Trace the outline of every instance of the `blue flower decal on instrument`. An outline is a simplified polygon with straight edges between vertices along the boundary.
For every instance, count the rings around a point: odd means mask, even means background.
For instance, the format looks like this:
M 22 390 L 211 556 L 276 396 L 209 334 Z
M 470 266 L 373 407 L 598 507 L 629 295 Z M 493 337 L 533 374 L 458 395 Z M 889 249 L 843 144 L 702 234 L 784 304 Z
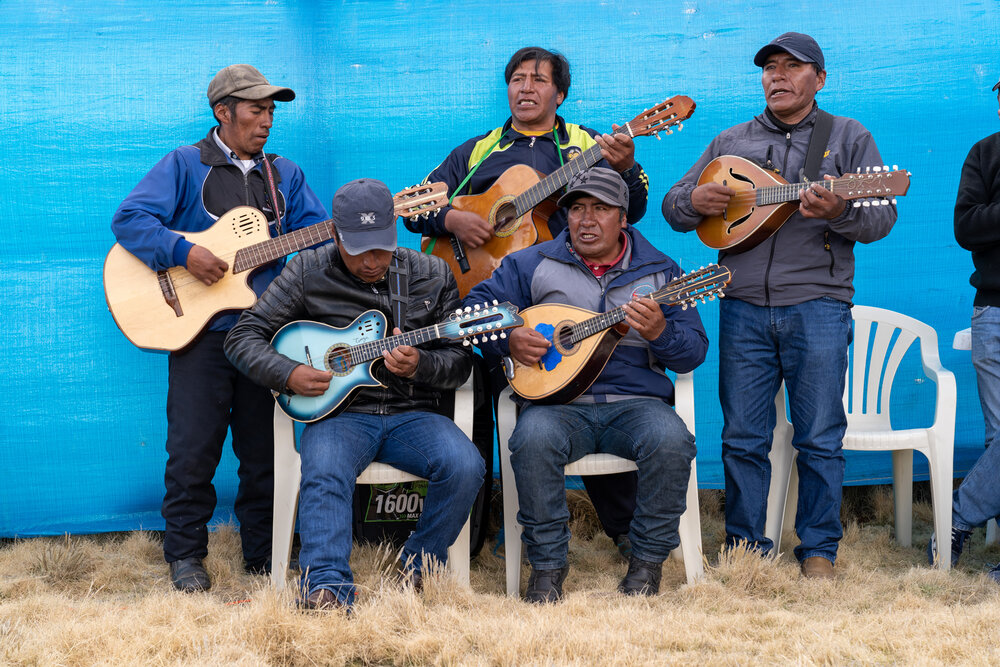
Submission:
M 545 370 L 550 371 L 554 369 L 562 360 L 562 355 L 553 343 L 541 358 L 540 362 Z M 553 325 L 546 323 L 541 323 L 534 329 L 540 333 L 552 344 L 555 329 Z

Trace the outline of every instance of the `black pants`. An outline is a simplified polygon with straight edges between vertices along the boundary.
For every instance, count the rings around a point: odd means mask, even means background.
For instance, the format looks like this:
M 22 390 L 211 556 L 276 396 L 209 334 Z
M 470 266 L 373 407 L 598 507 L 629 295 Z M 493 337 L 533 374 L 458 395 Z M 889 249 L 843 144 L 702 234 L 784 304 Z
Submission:
M 239 521 L 244 559 L 248 567 L 265 569 L 270 562 L 273 492 L 273 400 L 268 390 L 255 384 L 233 367 L 223 353 L 224 332 L 208 332 L 184 352 L 170 354 L 167 408 L 168 428 L 165 480 L 166 491 L 161 511 L 165 520 L 164 553 L 167 562 L 193 557 L 204 558 L 207 554 L 207 524 L 213 514 L 217 499 L 212 480 L 221 457 L 227 431 L 231 426 L 233 448 L 238 460 L 239 489 L 235 502 L 235 513 Z

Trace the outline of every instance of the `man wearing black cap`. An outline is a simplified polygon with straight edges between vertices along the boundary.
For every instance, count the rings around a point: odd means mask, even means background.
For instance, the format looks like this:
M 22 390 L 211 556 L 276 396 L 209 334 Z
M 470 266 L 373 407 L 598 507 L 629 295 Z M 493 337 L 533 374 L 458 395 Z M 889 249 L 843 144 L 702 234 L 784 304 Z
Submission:
M 229 209 L 246 204 L 264 212 L 272 236 L 326 220 L 325 209 L 307 184 L 300 168 L 285 157 L 262 153 L 272 125 L 275 101 L 291 101 L 295 95 L 291 89 L 272 85 L 252 66 L 240 64 L 226 67 L 213 78 L 208 87 L 208 101 L 218 124 L 197 144 L 176 149 L 156 164 L 123 201 L 113 218 L 112 229 L 121 245 L 157 272 L 181 265 L 208 286 L 218 282 L 229 269 L 228 263 L 204 247 L 190 243 L 183 235 L 208 229 Z M 227 428 L 231 428 L 234 451 L 240 461 L 235 513 L 239 521 L 246 571 L 265 574 L 270 568 L 273 478 L 272 400 L 268 392 L 241 374 L 226 360 L 222 347 L 226 331 L 237 321 L 238 313 L 215 318 L 208 331 L 185 350 L 169 354 L 168 427 L 163 516 L 165 520 L 164 553 L 174 587 L 189 592 L 209 589 L 211 581 L 201 561 L 207 554 L 207 526 L 217 503 L 212 480 L 221 456 Z M 282 268 L 280 261 L 264 267 L 252 277 L 251 284 L 258 296 Z
M 466 520 L 483 477 L 484 461 L 473 444 L 452 421 L 436 413 L 443 391 L 455 389 L 470 375 L 473 353 L 459 342 L 444 340 L 416 347 L 403 345 L 383 352 L 384 365 L 376 364 L 375 377 L 386 386 L 362 389 L 343 413 L 307 425 L 301 437 L 302 478 L 299 511 L 302 546 L 299 557 L 306 608 L 326 608 L 352 605 L 355 588 L 349 562 L 352 543 L 352 497 L 357 475 L 373 461 L 381 461 L 429 480 L 428 492 L 417 528 L 404 545 L 398 568 L 419 587 L 424 556 L 443 562 Z M 332 201 L 337 243 L 299 253 L 230 332 L 224 349 L 234 365 L 260 384 L 282 392 L 318 397 L 328 389 L 333 375 L 280 355 L 269 343 L 280 327 L 293 320 L 306 318 L 344 329 L 369 308 L 382 311 L 393 324 L 395 333 L 442 323 L 460 304 L 455 279 L 442 259 L 397 246 L 392 197 L 384 183 L 364 178 L 340 187 Z M 391 307 L 398 297 L 406 301 L 403 311 Z
M 972 331 L 972 358 L 976 371 L 979 395 L 985 423 L 986 449 L 954 493 L 950 559 L 953 566 L 957 565 L 962 550 L 973 529 L 1000 515 L 1000 489 L 996 483 L 1000 472 L 1000 444 L 996 444 L 1000 428 L 1000 304 L 1000 133 L 995 133 L 973 145 L 962 168 L 954 215 L 955 236 L 960 245 L 971 252 L 975 269 L 969 281 L 976 289 L 971 325 Z M 928 558 L 932 565 L 938 550 L 934 535 L 928 549 Z M 989 571 L 988 575 L 993 581 L 1000 582 L 1000 563 Z M 992 91 L 1000 91 L 998 81 Z M 996 94 L 1000 104 L 1000 92 Z
M 745 253 L 720 252 L 719 261 L 732 269 L 732 281 L 720 306 L 720 396 L 724 417 L 722 453 L 725 473 L 727 546 L 745 543 L 765 554 L 774 546 L 764 535 L 770 468 L 768 456 L 774 420 L 774 397 L 784 379 L 789 393 L 800 483 L 796 530 L 801 542 L 795 551 L 804 576 L 831 578 L 841 535 L 840 510 L 844 464 L 841 442 L 847 425 L 842 400 L 851 327 L 855 242 L 870 243 L 888 235 L 896 219 L 895 205 L 852 207 L 829 190 L 814 185 L 801 191 L 798 211 L 771 237 Z M 666 195 L 662 208 L 663 215 L 677 231 L 692 231 L 706 216 L 722 214 L 735 191 L 716 182 L 697 186 L 699 175 L 712 158 L 735 154 L 777 172 L 790 182 L 800 181 L 814 130 L 822 116 L 830 134 L 818 147 L 819 175 L 837 175 L 883 164 L 871 135 L 857 121 L 820 112 L 814 98 L 827 81 L 823 54 L 817 42 L 807 35 L 787 32 L 759 50 L 753 62 L 761 68 L 766 107 L 762 114 L 717 136 L 696 163 Z
M 683 512 L 691 462 L 695 454 L 694 439 L 672 408 L 675 389 L 663 369 L 688 373 L 703 362 L 709 342 L 696 310 L 658 304 L 647 296 L 681 274 L 678 265 L 651 245 L 626 219 L 629 193 L 623 178 L 613 170 L 596 167 L 575 176 L 558 204 L 568 211 L 568 227 L 553 240 L 509 255 L 492 276 L 471 290 L 465 303 L 502 297 L 522 308 L 552 302 L 603 313 L 623 305 L 629 329 L 594 383 L 579 397 L 567 405 L 543 405 L 525 401 L 509 444 L 520 506 L 518 520 L 524 528 L 522 536 L 532 570 L 525 597 L 530 602 L 554 602 L 560 599 L 568 567 L 569 518 L 564 487 L 564 466 L 590 453 L 608 452 L 637 462 L 638 470 L 636 508 L 628 531 L 632 547 L 628 571 L 618 587 L 622 593 L 652 595 L 658 592 L 663 561 L 678 544 L 678 521 Z M 537 365 L 550 348 L 550 341 L 534 328 L 522 327 L 511 332 L 508 341 L 480 344 L 497 356 L 509 354 L 524 365 Z

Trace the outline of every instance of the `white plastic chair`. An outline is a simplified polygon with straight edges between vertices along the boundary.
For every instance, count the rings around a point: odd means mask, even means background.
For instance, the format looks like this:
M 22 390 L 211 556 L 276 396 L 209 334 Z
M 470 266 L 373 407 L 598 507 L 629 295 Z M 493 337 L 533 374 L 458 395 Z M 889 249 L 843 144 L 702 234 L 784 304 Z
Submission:
M 912 508 L 913 450 L 919 451 L 928 459 L 930 476 L 935 533 L 940 536 L 951 534 L 954 439 L 957 393 L 954 375 L 940 365 L 936 332 L 928 325 L 896 312 L 874 307 L 854 306 L 854 339 L 850 351 L 844 402 L 848 423 L 843 445 L 845 450 L 892 451 L 896 541 L 904 547 L 912 545 Z M 776 398 L 777 423 L 771 452 L 772 472 L 765 533 L 779 551 L 783 523 L 794 523 L 797 476 L 794 466 L 795 452 L 791 444 L 792 432 L 785 411 L 785 389 L 782 385 Z M 890 396 L 895 374 L 904 355 L 914 340 L 918 340 L 924 374 L 936 384 L 937 392 L 933 425 L 926 428 L 893 430 L 890 418 Z M 945 570 L 950 569 L 950 557 L 938 558 L 937 566 Z
M 516 518 L 519 508 L 515 479 L 510 460 L 509 439 L 516 421 L 516 406 L 510 398 L 512 390 L 508 387 L 500 394 L 497 411 L 497 424 L 503 488 L 506 577 L 507 595 L 519 597 L 522 553 L 522 528 Z M 704 576 L 696 467 L 693 458 L 686 500 L 687 508 L 680 518 L 679 529 L 680 547 L 671 554 L 683 559 L 688 584 Z M 565 475 L 595 475 L 610 474 L 637 470 L 636 462 L 610 454 L 595 452 L 565 466 Z M 695 430 L 694 397 L 692 375 L 678 374 L 675 384 L 675 397 L 676 411 L 692 434 Z
M 301 476 L 300 454 L 296 448 L 294 422 L 276 406 L 274 412 L 274 492 L 271 583 L 278 591 L 285 588 L 296 517 Z M 459 582 L 468 587 L 470 578 L 470 523 L 467 519 L 455 543 L 448 550 L 448 569 Z M 384 463 L 372 462 L 357 479 L 358 484 L 387 484 L 422 480 L 423 478 L 404 472 Z M 455 392 L 454 418 L 457 425 L 471 440 L 472 428 L 473 402 L 472 380 L 471 375 L 469 380 Z
M 971 331 L 971 327 L 956 332 L 953 341 L 953 349 L 967 351 L 971 351 L 972 346 Z M 998 530 L 998 525 L 996 519 L 990 519 L 986 525 L 986 533 L 985 544 L 992 545 L 1000 543 L 1000 530 Z

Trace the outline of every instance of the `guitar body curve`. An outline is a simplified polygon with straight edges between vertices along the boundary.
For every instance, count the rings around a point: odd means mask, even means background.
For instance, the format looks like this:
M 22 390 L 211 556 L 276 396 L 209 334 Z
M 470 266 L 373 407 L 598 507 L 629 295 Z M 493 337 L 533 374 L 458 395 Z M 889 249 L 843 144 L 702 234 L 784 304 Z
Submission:
M 788 184 L 788 182 L 776 173 L 763 169 L 749 160 L 736 156 L 727 155 L 715 158 L 704 169 L 698 179 L 698 185 L 714 182 L 738 191 L 722 216 L 706 216 L 697 227 L 698 236 L 706 246 L 734 253 L 746 252 L 773 235 L 798 208 L 796 201 L 770 205 L 757 205 L 754 200 L 756 190 L 763 187 Z
M 601 373 L 624 334 L 615 328 L 611 328 L 574 343 L 571 348 L 559 343 L 558 334 L 561 329 L 597 315 L 592 311 L 562 304 L 541 304 L 519 312 L 526 326 L 539 331 L 551 341 L 556 340 L 539 363 L 528 367 L 514 359 L 514 376 L 510 380 L 511 389 L 524 398 L 542 404 L 564 404 L 573 401 L 589 388 Z
M 475 213 L 487 221 L 494 229 L 494 236 L 479 248 L 464 248 L 471 269 L 463 274 L 451 245 L 451 235 L 436 237 L 432 253 L 446 261 L 456 278 L 460 295 L 464 297 L 475 285 L 491 276 L 506 255 L 543 241 L 551 240 L 552 236 L 548 226 L 548 219 L 557 209 L 554 201 L 545 200 L 528 212 L 520 216 L 514 215 L 513 199 L 542 180 L 542 176 L 536 171 L 525 165 L 515 165 L 504 172 L 489 189 L 480 194 L 455 197 L 451 204 L 456 209 Z M 425 237 L 421 248 L 425 250 L 431 241 L 431 237 Z
M 321 395 L 313 397 L 275 393 L 275 401 L 292 420 L 308 423 L 339 414 L 346 409 L 357 393 L 365 387 L 384 386 L 372 375 L 372 361 L 355 365 L 351 364 L 347 356 L 350 347 L 377 341 L 386 336 L 386 317 L 378 310 L 368 310 L 343 329 L 317 322 L 303 320 L 290 322 L 276 332 L 271 342 L 276 351 L 293 360 L 320 370 L 334 372 L 328 391 Z
M 210 286 L 204 284 L 180 265 L 161 272 L 154 271 L 116 242 L 105 259 L 103 274 L 104 291 L 108 307 L 117 325 L 130 342 L 141 348 L 168 351 L 181 350 L 193 342 L 212 318 L 224 312 L 248 308 L 256 302 L 256 296 L 248 283 L 249 273 L 233 274 L 233 259 L 237 251 L 247 246 L 270 239 L 266 218 L 257 209 L 243 206 L 232 209 L 217 220 L 213 226 L 201 233 L 184 232 L 185 240 L 206 248 L 229 264 L 229 269 L 219 281 Z M 173 304 L 166 300 L 172 290 Z

